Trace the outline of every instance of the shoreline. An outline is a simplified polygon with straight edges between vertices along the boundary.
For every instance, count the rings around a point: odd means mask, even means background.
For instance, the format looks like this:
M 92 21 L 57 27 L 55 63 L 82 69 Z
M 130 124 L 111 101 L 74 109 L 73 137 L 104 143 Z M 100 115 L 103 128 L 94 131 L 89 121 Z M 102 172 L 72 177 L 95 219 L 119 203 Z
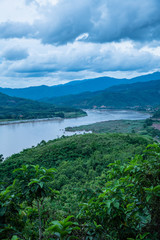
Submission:
M 87 114 L 85 115 L 78 116 L 72 117 L 70 117 L 66 118 L 68 117 L 63 118 L 59 117 L 48 118 L 32 119 L 16 120 L 0 121 L 0 126 L 7 125 L 18 124 L 25 123 L 40 122 L 46 121 L 61 120 L 67 119 L 78 118 L 87 116 Z
M 52 118 L 48 118 L 32 119 L 16 120 L 0 121 L 0 126 L 8 125 L 17 124 L 30 123 L 48 121 L 59 120 L 70 119 L 72 118 L 64 118 L 58 117 L 54 117 Z M 99 108 L 95 109 L 83 109 L 84 112 L 85 110 L 87 114 L 87 110 L 104 111 L 108 110 L 109 111 L 128 111 L 135 112 L 148 113 L 150 116 L 150 118 L 152 114 L 149 112 L 145 111 L 141 111 L 129 109 L 102 109 Z M 80 117 L 86 117 L 82 115 L 83 116 L 78 116 L 78 119 Z M 77 117 L 71 117 L 73 118 L 77 118 Z
M 36 119 L 32 119 L 20 120 L 16 120 L 6 121 L 0 122 L 0 125 L 9 125 L 14 124 L 27 123 L 36 122 L 49 121 L 56 120 L 60 120 L 64 119 L 59 117 L 56 117 L 52 118 L 48 118 Z

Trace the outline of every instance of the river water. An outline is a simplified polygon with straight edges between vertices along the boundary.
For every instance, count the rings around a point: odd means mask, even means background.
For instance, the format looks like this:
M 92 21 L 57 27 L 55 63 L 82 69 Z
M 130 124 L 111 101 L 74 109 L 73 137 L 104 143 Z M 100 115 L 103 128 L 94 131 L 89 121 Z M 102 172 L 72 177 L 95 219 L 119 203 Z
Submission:
M 45 121 L 31 122 L 21 123 L 17 123 L 6 125 L 0 125 L 0 152 L 5 158 L 15 153 L 22 151 L 23 149 L 31 147 L 36 145 L 43 140 L 48 141 L 62 136 L 63 135 L 69 136 L 75 134 L 71 132 L 65 132 L 65 127 L 70 127 L 84 125 L 102 121 L 115 120 L 125 119 L 130 120 L 136 120 L 145 119 L 149 117 L 150 115 L 146 113 L 132 111 L 128 111 L 124 110 L 123 111 L 113 110 L 86 110 L 88 116 L 78 118 L 68 119 L 56 119 Z

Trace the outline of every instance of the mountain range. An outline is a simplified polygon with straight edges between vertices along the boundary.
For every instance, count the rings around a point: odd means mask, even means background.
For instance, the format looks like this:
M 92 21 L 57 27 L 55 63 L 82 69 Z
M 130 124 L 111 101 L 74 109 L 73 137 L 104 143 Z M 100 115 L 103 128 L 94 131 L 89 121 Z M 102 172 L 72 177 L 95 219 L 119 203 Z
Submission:
M 118 86 L 114 86 L 102 91 L 92 92 L 87 92 L 76 95 L 69 95 L 61 97 L 43 99 L 43 101 L 54 104 L 60 106 L 69 106 L 81 108 L 116 108 L 120 109 L 129 108 L 135 108 L 148 107 L 152 106 L 154 107 L 160 105 L 160 80 L 156 80 L 152 81 L 146 82 L 141 82 L 130 84 L 123 84 Z
M 52 86 L 50 87 L 45 85 L 32 87 L 15 89 L 9 88 L 0 88 L 0 92 L 6 94 L 10 96 L 25 98 L 35 100 L 40 100 L 38 99 L 57 97 L 73 94 L 78 94 L 89 91 L 89 92 L 93 92 L 103 90 L 108 88 L 114 86 L 122 84 L 130 84 L 138 82 L 145 82 L 153 80 L 160 80 L 160 72 L 156 72 L 154 73 L 140 76 L 135 78 L 129 79 L 120 79 L 108 77 L 103 77 L 91 79 L 80 80 L 74 81 L 61 85 Z

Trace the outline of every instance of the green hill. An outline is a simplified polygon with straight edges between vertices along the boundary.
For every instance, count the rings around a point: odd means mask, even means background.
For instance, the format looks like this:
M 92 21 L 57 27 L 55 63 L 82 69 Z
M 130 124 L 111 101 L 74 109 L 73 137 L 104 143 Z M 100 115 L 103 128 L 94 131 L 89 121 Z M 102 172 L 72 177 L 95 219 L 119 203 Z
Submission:
M 43 141 L 36 147 L 24 150 L 21 153 L 13 155 L 4 162 L 0 164 L 0 179 L 3 183 L 1 187 L 0 198 L 0 219 L 1 229 L 0 233 L 1 239 L 49 239 L 80 239 L 111 239 L 120 240 L 139 239 L 158 240 L 160 232 L 159 229 L 159 210 L 158 206 L 159 200 L 159 146 L 155 144 L 151 144 L 144 152 L 145 147 L 153 141 L 145 137 L 132 134 L 86 134 L 71 137 L 67 137 L 47 142 Z M 16 176 L 17 180 L 12 185 L 5 189 L 9 185 Z M 38 238 L 38 232 L 43 232 L 43 238 Z M 11 172 L 21 166 L 23 167 L 13 173 Z M 47 170 L 43 167 L 52 168 Z
M 45 99 L 46 102 L 56 104 L 60 106 L 70 106 L 84 108 L 102 107 L 111 108 L 123 109 L 126 108 L 142 108 L 152 106 L 156 106 L 160 104 L 160 80 L 154 80 L 156 81 L 142 82 L 131 84 L 122 85 L 111 87 L 103 91 L 93 92 L 95 93 L 88 92 L 77 95 L 70 95 L 59 98 L 60 97 L 57 98 Z
M 84 115 L 86 113 L 81 110 L 74 109 L 70 108 L 55 107 L 54 105 L 45 103 L 36 102 L 36 101 L 19 98 L 7 96 L 7 95 L 0 93 L 0 120 L 9 120 L 30 119 L 46 118 L 59 117 L 74 117 Z
M 105 179 L 103 179 L 106 168 L 108 164 L 117 160 L 124 161 L 131 158 L 136 154 L 141 154 L 146 145 L 152 142 L 151 140 L 145 137 L 131 134 L 87 134 L 83 135 L 80 135 L 68 137 L 64 137 L 55 140 L 51 140 L 47 142 L 43 141 L 35 147 L 24 150 L 20 154 L 15 154 L 10 157 L 0 165 L 0 173 L 1 179 L 6 183 L 10 182 L 12 178 L 10 174 L 14 169 L 19 167 L 24 164 L 37 164 L 49 168 L 56 168 L 57 172 L 55 180 L 55 188 L 62 191 L 65 196 L 67 190 L 71 194 L 70 198 L 71 204 L 75 197 L 72 192 L 78 196 L 80 190 L 76 190 L 77 187 L 81 189 L 85 188 L 92 192 L 97 186 L 99 190 L 99 186 L 103 185 Z M 70 203 L 66 198 L 66 211 L 69 211 Z M 73 207 L 74 211 L 76 211 L 78 202 L 74 202 Z M 100 177 L 101 178 L 94 183 L 95 179 Z M 61 204 L 58 209 L 64 209 Z M 93 185 L 93 189 L 91 189 L 91 185 Z

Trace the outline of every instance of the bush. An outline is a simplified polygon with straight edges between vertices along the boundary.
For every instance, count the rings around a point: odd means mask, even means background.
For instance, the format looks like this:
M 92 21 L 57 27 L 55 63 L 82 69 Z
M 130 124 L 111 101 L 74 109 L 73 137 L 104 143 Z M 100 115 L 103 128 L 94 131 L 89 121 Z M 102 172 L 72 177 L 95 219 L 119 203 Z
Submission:
M 92 198 L 88 203 L 83 205 L 83 206 L 78 217 L 84 221 L 87 230 L 87 234 L 93 237 L 92 239 L 109 239 L 116 240 L 139 239 L 148 239 L 158 240 L 160 236 L 160 230 L 159 226 L 160 218 L 159 204 L 160 198 L 160 146 L 155 144 L 148 146 L 143 155 L 138 155 L 129 162 L 122 165 L 120 161 L 116 161 L 115 163 L 109 164 L 109 168 L 107 174 L 107 182 L 106 186 L 103 190 L 103 193 L 99 194 L 97 198 Z

